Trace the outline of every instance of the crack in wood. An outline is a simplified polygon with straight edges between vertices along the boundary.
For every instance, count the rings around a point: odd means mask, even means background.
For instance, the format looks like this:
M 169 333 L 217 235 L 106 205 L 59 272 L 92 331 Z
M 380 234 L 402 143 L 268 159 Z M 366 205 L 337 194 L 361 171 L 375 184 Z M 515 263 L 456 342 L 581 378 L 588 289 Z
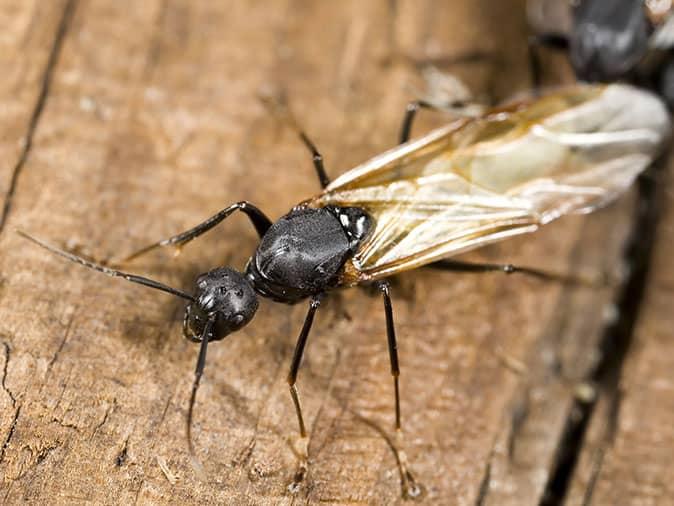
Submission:
M 19 157 L 13 168 L 0 219 L 0 234 L 4 231 L 11 208 L 20 175 L 31 151 L 34 135 L 47 99 L 52 80 L 54 70 L 59 57 L 61 48 L 76 6 L 77 0 L 68 0 L 65 6 L 48 59 L 42 79 L 40 89 L 36 103 L 30 118 L 27 130 Z
M 60 446 L 57 441 L 53 445 L 45 447 L 38 451 L 36 455 L 35 463 L 34 468 L 40 464 L 55 450 Z
M 476 506 L 483 506 L 485 498 L 486 498 L 489 491 L 491 478 L 491 456 L 487 461 L 487 463 L 479 489 L 478 496 L 475 503 Z
M 16 399 L 12 392 L 7 388 L 6 384 L 6 380 L 8 372 L 8 365 L 10 357 L 10 347 L 8 343 L 3 341 L 2 344 L 4 348 L 5 362 L 4 360 L 2 379 L 0 382 L 3 390 L 7 393 L 10 398 L 12 405 L 12 407 L 16 407 Z
M 597 481 L 601 468 L 602 468 L 605 451 L 605 447 L 600 447 L 602 448 L 597 449 L 597 455 L 593 462 L 592 469 L 586 488 L 583 495 L 583 500 L 582 504 L 585 506 L 589 506 L 591 503 Z
M 140 484 L 136 492 L 134 500 L 134 505 L 138 504 L 140 494 L 144 486 L 145 480 L 143 479 Z
M 18 406 L 15 412 L 10 428 L 0 451 L 0 463 L 2 463 L 6 455 L 6 451 L 15 432 L 16 427 L 22 406 Z
M 52 367 L 59 357 L 60 354 L 63 349 L 68 338 L 70 334 L 75 316 L 78 310 L 76 306 L 74 310 L 71 315 L 68 321 L 63 337 L 57 349 L 51 359 L 47 365 L 45 377 L 49 377 Z
M 81 427 L 73 423 L 70 423 L 65 421 L 58 417 L 54 416 L 51 418 L 51 422 L 59 425 L 62 427 L 74 430 L 74 431 L 79 432 L 81 428 Z
M 592 503 L 596 485 L 598 481 L 608 447 L 612 445 L 616 436 L 618 427 L 618 421 L 620 413 L 620 407 L 622 400 L 622 392 L 619 388 L 614 392 L 608 394 L 609 398 L 607 402 L 609 403 L 608 412 L 604 421 L 604 431 L 598 446 L 592 450 L 591 463 L 585 488 L 582 492 L 582 499 L 581 504 L 584 506 L 590 506 Z M 584 448 L 588 448 L 588 443 L 585 441 Z M 596 414 L 592 416 L 602 416 L 602 414 Z
M 129 438 L 127 437 L 124 442 L 123 446 L 121 450 L 115 459 L 115 463 L 117 467 L 122 467 L 125 463 L 128 456 L 128 444 Z
M 660 215 L 660 196 L 658 180 L 653 177 L 643 177 L 638 180 L 639 200 L 634 221 L 625 251 L 629 274 L 622 284 L 617 296 L 618 318 L 605 328 L 600 344 L 601 357 L 585 380 L 597 385 L 604 396 L 612 401 L 612 408 L 608 416 L 609 429 L 608 436 L 612 433 L 611 426 L 616 427 L 619 413 L 617 401 L 619 394 L 619 384 L 625 359 L 630 348 L 635 324 L 639 316 L 651 260 L 655 234 Z M 540 505 L 545 506 L 560 506 L 564 503 L 579 456 L 585 441 L 585 434 L 600 396 L 596 396 L 590 403 L 577 398 L 570 411 L 546 487 Z M 656 175 L 663 172 L 664 157 L 649 170 Z M 611 437 L 606 437 L 598 451 L 602 454 L 611 441 Z M 599 474 L 602 458 L 595 462 L 594 476 Z M 592 482 L 590 482 L 585 500 L 590 500 Z
M 528 385 L 525 385 L 520 394 L 516 397 L 510 412 L 510 429 L 508 434 L 507 443 L 508 459 L 512 461 L 514 459 L 518 438 L 529 414 L 530 410 L 530 389 Z
M 93 439 L 97 433 L 99 429 L 103 427 L 107 422 L 111 414 L 116 410 L 117 406 L 117 402 L 116 398 L 113 398 L 111 405 L 108 406 L 101 421 L 95 426 L 91 438 Z
M 3 390 L 7 393 L 10 398 L 12 405 L 16 410 L 6 438 L 0 450 L 0 464 L 5 459 L 6 451 L 14 434 L 21 408 L 21 406 L 16 406 L 17 399 L 10 390 L 6 387 L 6 380 L 8 372 L 8 365 L 10 357 L 10 345 L 6 342 L 2 342 L 4 350 L 5 359 L 3 367 L 3 372 L 2 379 L 0 382 Z

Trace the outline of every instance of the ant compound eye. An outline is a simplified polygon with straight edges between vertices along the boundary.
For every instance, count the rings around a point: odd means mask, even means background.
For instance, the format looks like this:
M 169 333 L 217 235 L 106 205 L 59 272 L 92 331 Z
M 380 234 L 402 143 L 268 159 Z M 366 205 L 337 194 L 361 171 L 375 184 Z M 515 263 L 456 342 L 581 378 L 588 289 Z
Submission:
M 245 318 L 244 315 L 240 314 L 236 314 L 233 318 L 232 320 L 235 325 L 239 325 L 243 322 Z

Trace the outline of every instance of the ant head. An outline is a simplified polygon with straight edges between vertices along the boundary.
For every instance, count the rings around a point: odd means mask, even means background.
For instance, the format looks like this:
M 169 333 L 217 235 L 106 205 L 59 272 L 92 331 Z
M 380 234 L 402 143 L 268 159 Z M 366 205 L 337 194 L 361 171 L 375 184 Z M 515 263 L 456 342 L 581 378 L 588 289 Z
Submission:
M 244 275 L 230 268 L 220 267 L 201 275 L 196 281 L 195 300 L 187 306 L 183 322 L 183 333 L 186 338 L 194 342 L 200 342 L 205 331 L 208 321 L 212 322 L 207 341 L 213 341 L 222 339 L 231 333 L 245 326 L 253 317 L 258 307 L 258 300 L 252 285 Z

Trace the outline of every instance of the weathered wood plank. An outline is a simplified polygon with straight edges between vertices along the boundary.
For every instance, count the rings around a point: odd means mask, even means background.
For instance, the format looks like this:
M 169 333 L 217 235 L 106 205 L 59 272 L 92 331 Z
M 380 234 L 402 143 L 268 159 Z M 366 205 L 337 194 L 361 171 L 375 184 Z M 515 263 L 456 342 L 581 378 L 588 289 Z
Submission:
M 603 398 L 593 413 L 566 504 L 572 505 L 653 505 L 670 504 L 674 495 L 674 486 L 672 482 L 671 457 L 674 451 L 674 386 L 671 373 L 674 363 L 669 347 L 672 337 L 674 301 L 671 290 L 674 285 L 674 273 L 671 262 L 671 252 L 674 241 L 674 195 L 671 191 L 671 162 L 660 184 L 663 198 L 663 210 L 656 238 L 654 256 L 650 266 L 649 281 L 625 366 L 617 388 Z
M 567 422 L 574 414 L 574 402 L 600 357 L 598 352 L 607 320 L 610 316 L 615 296 L 614 290 L 570 287 L 560 297 L 539 339 L 525 359 L 526 371 L 511 404 L 510 418 L 504 420 L 503 429 L 495 445 L 491 463 L 491 484 L 484 503 L 498 505 L 537 504 L 543 496 L 554 469 Z M 603 237 L 600 244 L 595 240 L 605 227 L 615 227 L 617 223 L 627 224 L 634 209 L 626 199 L 608 215 L 595 217 L 587 222 L 578 235 L 575 251 L 571 255 L 572 262 L 579 261 L 586 265 L 603 266 L 610 277 L 616 275 L 622 259 L 622 245 L 629 234 L 629 229 L 617 227 Z M 622 220 L 616 220 L 616 213 L 623 212 Z
M 4 227 L 18 176 L 25 161 L 26 154 L 29 150 L 34 128 L 41 109 L 60 44 L 60 36 L 68 12 L 66 0 L 57 0 L 50 2 L 6 0 L 0 3 L 0 68 L 4 69 L 0 83 L 0 191 L 3 201 L 0 211 L 0 230 Z
M 208 478 L 200 481 L 189 464 L 184 437 L 184 419 L 197 349 L 178 337 L 182 305 L 163 295 L 113 281 L 51 257 L 20 240 L 10 229 L 16 226 L 99 257 L 115 256 L 189 227 L 226 204 L 248 198 L 275 217 L 318 189 L 307 153 L 291 132 L 281 126 L 260 103 L 259 95 L 285 89 L 299 119 L 324 154 L 330 174 L 338 173 L 393 144 L 410 84 L 421 86 L 417 71 L 398 51 L 417 58 L 479 51 L 495 54 L 491 61 L 451 67 L 480 93 L 502 98 L 527 86 L 523 1 L 325 2 L 280 1 L 263 3 L 154 1 L 131 3 L 94 0 L 79 3 L 66 36 L 30 152 L 14 196 L 14 210 L 0 240 L 0 271 L 3 275 L 0 328 L 4 350 L 3 417 L 2 489 L 6 503 L 49 498 L 51 502 L 291 504 L 297 502 L 393 504 L 401 501 L 395 459 L 382 434 L 392 434 L 393 405 L 381 302 L 354 289 L 319 313 L 299 382 L 311 431 L 309 477 L 296 496 L 287 492 L 296 461 L 287 440 L 295 434 L 295 420 L 284 377 L 304 309 L 264 304 L 253 324 L 212 348 L 196 408 L 195 442 Z M 594 336 L 603 323 L 599 310 L 611 293 L 574 290 L 516 277 L 460 275 L 423 270 L 400 279 L 393 290 L 402 365 L 402 410 L 412 468 L 425 488 L 424 504 L 471 504 L 506 495 L 503 479 L 516 484 L 524 505 L 538 503 L 571 395 L 556 371 L 555 363 L 573 364 L 585 336 Z M 630 199 L 588 218 L 575 217 L 550 225 L 537 236 L 496 245 L 476 254 L 475 258 L 516 262 L 555 270 L 612 271 L 630 223 Z M 135 269 L 177 286 L 189 287 L 196 273 L 225 262 L 241 267 L 256 244 L 254 234 L 242 217 L 187 248 L 177 261 L 160 254 L 139 262 Z M 521 392 L 530 392 L 530 412 L 551 411 L 559 420 L 547 427 L 548 416 L 532 416 L 508 437 Z M 513 373 L 505 363 L 523 361 L 530 367 L 525 377 Z M 504 457 L 503 437 L 516 441 L 513 460 Z M 522 449 L 536 427 L 537 452 Z M 512 469 L 522 458 L 528 466 L 522 474 Z M 537 476 L 536 485 L 524 494 L 524 486 Z M 426 117 L 418 129 L 439 119 Z

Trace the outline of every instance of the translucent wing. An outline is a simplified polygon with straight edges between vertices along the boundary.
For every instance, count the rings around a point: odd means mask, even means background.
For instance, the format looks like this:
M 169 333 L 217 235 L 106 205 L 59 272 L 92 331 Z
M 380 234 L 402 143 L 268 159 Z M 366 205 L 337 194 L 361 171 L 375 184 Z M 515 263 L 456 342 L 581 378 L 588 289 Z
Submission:
M 344 174 L 327 187 L 323 193 L 305 203 L 316 208 L 328 205 L 361 207 L 368 211 L 374 220 L 373 230 L 346 266 L 342 281 L 346 284 L 380 278 L 514 235 L 533 231 L 539 226 L 567 213 L 590 211 L 618 196 L 657 155 L 670 129 L 668 114 L 662 102 L 652 94 L 626 85 L 591 86 L 579 85 L 538 99 L 493 110 L 480 118 L 459 120 L 418 139 L 384 153 Z
M 649 40 L 649 44 L 652 48 L 665 50 L 674 48 L 674 13 L 670 12 L 655 29 L 654 32 Z

